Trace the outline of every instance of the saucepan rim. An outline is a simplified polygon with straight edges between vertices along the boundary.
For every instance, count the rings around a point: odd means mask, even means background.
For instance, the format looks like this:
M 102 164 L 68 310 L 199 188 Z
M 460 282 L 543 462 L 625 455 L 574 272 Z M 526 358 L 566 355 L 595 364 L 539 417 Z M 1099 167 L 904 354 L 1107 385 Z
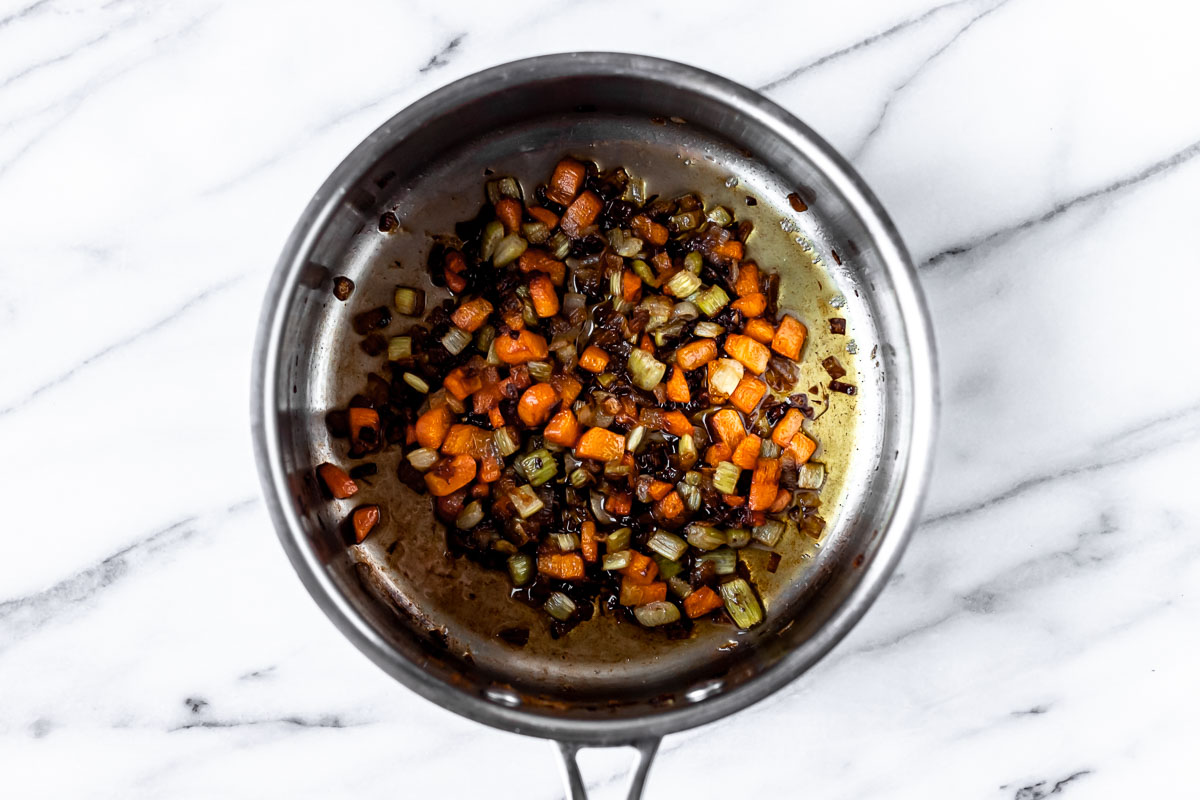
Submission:
M 931 327 L 912 263 L 891 220 L 860 177 L 826 142 L 791 114 L 751 89 L 695 67 L 646 56 L 616 53 L 575 53 L 540 56 L 486 69 L 440 88 L 399 112 L 360 143 L 330 175 L 307 206 L 286 243 L 265 296 L 254 355 L 252 385 L 252 423 L 255 452 L 267 507 L 285 552 L 309 593 L 342 633 L 383 670 L 424 697 L 467 718 L 512 732 L 596 745 L 642 741 L 711 722 L 757 702 L 789 683 L 818 661 L 855 625 L 881 591 L 900 557 L 915 524 L 929 476 L 937 411 L 935 355 Z M 276 407 L 286 313 L 311 250 L 351 186 L 396 144 L 394 132 L 475 98 L 529 81 L 581 76 L 637 78 L 661 83 L 664 91 L 690 90 L 726 106 L 732 114 L 752 119 L 804 155 L 842 195 L 846 204 L 863 222 L 889 274 L 906 337 L 912 380 L 911 437 L 893 511 L 875 555 L 845 600 L 813 636 L 783 656 L 777 664 L 732 689 L 695 703 L 642 716 L 593 720 L 552 717 L 527 708 L 511 707 L 452 687 L 395 651 L 342 594 L 304 534 L 282 465 Z

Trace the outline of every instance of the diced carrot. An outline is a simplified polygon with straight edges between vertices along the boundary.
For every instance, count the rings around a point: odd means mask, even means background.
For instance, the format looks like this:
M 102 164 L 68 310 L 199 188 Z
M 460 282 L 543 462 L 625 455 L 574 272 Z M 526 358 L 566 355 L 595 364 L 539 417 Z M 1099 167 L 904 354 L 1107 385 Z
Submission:
M 351 519 L 357 543 L 362 543 L 372 530 L 378 523 L 380 519 L 380 507 L 376 505 L 365 505 L 357 508 L 352 512 Z
M 791 491 L 786 489 L 781 488 L 778 493 L 774 502 L 768 510 L 771 513 L 780 513 L 787 509 L 791 503 L 793 495 Z
M 657 563 L 650 557 L 636 551 L 631 551 L 631 562 L 620 571 L 632 584 L 644 586 L 653 582 L 659 571 Z
M 630 513 L 632 502 L 632 496 L 627 492 L 613 492 L 604 500 L 604 509 L 613 515 L 622 516 Z
M 731 304 L 732 308 L 740 312 L 747 318 L 754 318 L 759 317 L 765 312 L 767 304 L 766 295 L 761 293 L 753 293 L 740 297 Z
M 609 354 L 597 346 L 589 345 L 580 356 L 578 360 L 579 367 L 594 373 L 601 373 L 605 370 L 610 359 Z
M 681 517 L 684 512 L 684 504 L 681 496 L 678 491 L 671 491 L 662 500 L 655 502 L 654 509 L 662 519 L 673 520 Z
M 619 604 L 626 606 L 641 606 L 653 602 L 665 600 L 667 595 L 667 584 L 660 581 L 642 585 L 636 584 L 626 578 L 622 580 L 619 596 Z
M 642 280 L 638 275 L 630 270 L 625 270 L 622 272 L 621 285 L 622 297 L 625 302 L 635 303 L 640 299 Z
M 468 333 L 472 333 L 479 329 L 486 321 L 494 309 L 490 302 L 482 298 L 478 298 L 462 304 L 454 312 L 451 317 L 455 325 Z
M 545 273 L 538 273 L 530 281 L 529 288 L 531 300 L 538 317 L 551 317 L 558 313 L 560 306 L 559 299 L 551 279 Z
M 518 307 L 504 310 L 501 313 L 501 320 L 505 326 L 514 331 L 519 331 L 525 328 L 525 323 L 522 313 L 522 309 Z
M 703 586 L 690 593 L 683 603 L 684 610 L 688 617 L 694 619 L 704 615 L 723 606 L 723 601 L 719 594 L 707 586 Z
M 648 490 L 649 495 L 653 500 L 657 501 L 662 499 L 673 490 L 674 486 L 668 482 L 655 479 L 651 483 Z
M 804 325 L 789 315 L 785 315 L 779 324 L 771 345 L 771 349 L 784 356 L 793 359 L 798 359 L 806 337 L 807 331 Z
M 715 340 L 705 338 L 691 342 L 677 349 L 675 354 L 676 364 L 685 371 L 689 371 L 705 365 L 718 357 L 718 348 Z
M 647 334 L 643 333 L 639 341 L 638 348 L 653 355 L 655 351 L 655 347 L 652 338 Z
M 744 505 L 746 501 L 746 497 L 735 495 L 721 494 L 723 500 L 729 507 L 740 507 Z
M 461 252 L 454 250 L 448 250 L 444 257 L 444 267 L 443 274 L 448 288 L 453 292 L 457 293 L 465 290 L 467 283 L 464 274 L 467 268 L 466 262 Z
M 523 210 L 521 202 L 512 197 L 502 197 L 495 205 L 496 216 L 503 223 L 506 233 L 512 233 L 519 229 Z
M 582 523 L 581 530 L 581 547 L 583 559 L 588 562 L 595 562 L 598 558 L 598 540 L 596 534 L 596 524 L 589 520 Z
M 815 451 L 818 443 L 801 432 L 796 434 L 789 443 L 787 448 L 787 452 L 791 453 L 797 465 L 804 464 L 809 460 Z
M 444 454 L 453 456 L 463 454 L 469 455 L 473 457 L 480 457 L 486 452 L 486 448 L 491 439 L 491 433 L 473 425 L 458 423 L 451 425 L 444 438 L 441 449 Z
M 668 239 L 669 232 L 666 227 L 653 221 L 647 216 L 643 214 L 638 214 L 630 220 L 631 230 L 635 236 L 652 245 L 661 246 L 665 245 Z
M 420 416 L 416 423 L 416 434 L 418 443 L 423 447 L 432 448 L 440 448 L 453 421 L 453 416 L 449 407 L 444 405 L 436 408 L 432 408 Z
M 593 427 L 584 433 L 574 448 L 574 453 L 577 458 L 584 458 L 607 462 L 621 456 L 625 448 L 625 437 L 603 428 Z
M 693 433 L 693 427 L 692 423 L 685 414 L 677 410 L 664 413 L 663 418 L 666 425 L 666 431 L 675 436 L 681 436 Z
M 462 274 L 453 272 L 446 268 L 444 275 L 447 287 L 452 293 L 459 293 L 464 291 L 467 287 L 467 283 L 466 279 Z
M 730 462 L 743 469 L 754 469 L 761 449 L 762 441 L 760 437 L 750 433 L 738 444 L 730 458 Z
M 582 193 L 567 207 L 560 221 L 560 229 L 571 238 L 577 238 L 582 235 L 583 231 L 593 224 L 603 207 L 603 202 L 595 193 L 589 190 Z
M 563 158 L 556 166 L 545 192 L 547 198 L 555 203 L 565 206 L 571 203 L 578 193 L 586 177 L 587 171 L 585 165 L 571 158 Z
M 737 410 L 730 408 L 722 408 L 711 415 L 710 420 L 717 439 L 732 449 L 737 447 L 745 437 L 746 433 L 742 417 Z
M 345 499 L 355 494 L 358 490 L 357 484 L 344 470 L 330 463 L 323 463 L 318 468 L 317 472 L 335 499 Z
M 667 383 L 666 389 L 667 399 L 673 402 L 682 403 L 688 403 L 691 399 L 690 390 L 683 371 L 677 364 L 672 369 L 671 375 Z
M 721 461 L 729 461 L 732 456 L 732 448 L 723 442 L 716 442 L 707 449 L 705 456 L 705 462 L 713 467 Z
M 745 375 L 740 382 L 730 397 L 730 403 L 736 408 L 747 415 L 753 412 L 767 391 L 767 387 L 765 383 L 749 375 Z
M 547 554 L 538 556 L 537 567 L 540 574 L 563 580 L 576 580 L 584 577 L 584 561 L 581 555 L 574 553 L 566 553 L 564 554 Z
M 736 280 L 733 287 L 736 294 L 742 297 L 761 292 L 758 268 L 754 262 L 747 262 L 740 264 Z
M 635 583 L 627 577 L 622 580 L 619 595 L 619 604 L 629 607 L 640 606 L 652 602 L 665 600 L 667 595 L 667 584 L 661 581 L 653 582 L 643 585 Z
M 752 477 L 748 505 L 751 511 L 766 510 L 773 505 L 779 490 L 779 479 L 781 471 L 780 459 L 768 458 L 759 458 Z
M 751 338 L 764 344 L 770 344 L 775 334 L 775 327 L 765 319 L 759 318 L 747 320 L 743 329 L 743 333 Z
M 759 375 L 766 370 L 771 353 L 765 345 L 747 336 L 736 334 L 730 334 L 725 341 L 724 348 L 727 353 L 742 364 L 746 368 Z
M 551 377 L 551 385 L 555 387 L 562 399 L 564 406 L 568 406 L 573 403 L 580 393 L 582 389 L 582 385 L 579 380 L 570 375 L 564 375 L 556 374 Z
M 367 408 L 355 407 L 349 409 L 348 422 L 351 442 L 361 442 L 363 429 L 370 429 L 376 434 L 374 439 L 369 443 L 379 442 L 380 418 L 378 412 L 373 409 Z
M 549 422 L 544 429 L 544 435 L 547 441 L 566 447 L 574 447 L 580 437 L 580 425 L 575 415 L 570 408 L 563 407 Z
M 712 250 L 713 255 L 725 259 L 740 261 L 744 256 L 744 248 L 743 243 L 737 240 L 731 239 Z
M 558 216 L 548 209 L 540 206 L 530 206 L 527 210 L 530 215 L 536 220 L 546 225 L 548 229 L 553 230 L 558 224 Z
M 489 482 L 484 482 L 482 477 L 471 487 L 470 495 L 477 499 L 487 498 L 490 494 L 490 489 Z M 483 461 L 481 468 L 481 474 L 488 466 L 493 459 L 488 458 Z
M 489 421 L 493 428 L 498 428 L 503 427 L 506 423 L 503 413 L 497 405 L 488 410 Z
M 493 482 L 500 478 L 503 467 L 503 462 L 497 455 L 491 454 L 487 454 L 481 460 L 481 465 L 479 479 L 485 484 Z
M 557 286 L 562 286 L 565 279 L 565 264 L 544 251 L 530 248 L 526 250 L 518 259 L 519 270 L 524 273 L 541 272 L 549 275 L 553 283 Z
M 497 356 L 503 363 L 512 365 L 545 359 L 549 352 L 546 340 L 540 335 L 527 330 L 497 336 L 494 342 Z
M 445 268 L 455 273 L 462 273 L 466 271 L 467 267 L 465 258 L 459 250 L 451 249 L 446 251 L 443 257 L 443 263 Z
M 428 488 L 431 494 L 436 497 L 441 497 L 449 495 L 465 486 L 475 478 L 477 467 L 475 460 L 465 453 L 440 460 L 424 476 Z
M 543 424 L 550 418 L 552 409 L 560 400 L 556 391 L 549 383 L 537 383 L 525 390 L 518 402 L 518 415 L 523 423 L 532 428 Z
M 798 408 L 790 408 L 775 427 L 771 437 L 773 442 L 781 447 L 785 447 L 800 430 L 804 419 L 803 413 Z
M 460 366 L 449 372 L 443 380 L 443 385 L 449 393 L 459 400 L 464 400 L 476 392 L 481 390 L 483 385 L 481 377 L 476 369 L 469 366 L 464 367 Z

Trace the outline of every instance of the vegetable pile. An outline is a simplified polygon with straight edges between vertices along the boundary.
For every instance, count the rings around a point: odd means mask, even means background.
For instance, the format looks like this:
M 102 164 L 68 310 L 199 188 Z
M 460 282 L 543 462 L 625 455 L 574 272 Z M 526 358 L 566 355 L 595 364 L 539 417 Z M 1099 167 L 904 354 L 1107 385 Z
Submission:
M 364 458 L 387 447 L 405 448 L 398 475 L 411 488 L 431 495 L 452 551 L 509 573 L 516 598 L 544 607 L 555 637 L 599 611 L 684 636 L 696 618 L 728 619 L 742 629 L 762 622 L 763 608 L 740 549 L 774 549 L 786 536 L 820 536 L 825 523 L 817 513 L 825 467 L 810 460 L 819 445 L 803 429 L 814 412 L 796 388 L 807 327 L 777 308 L 778 278 L 746 258 L 745 241 L 753 229 L 720 205 L 706 209 L 698 195 L 645 198 L 642 184 L 620 168 L 602 173 L 593 165 L 566 157 L 528 202 L 514 178 L 492 179 L 480 214 L 434 245 L 429 260 L 431 279 L 454 297 L 426 313 L 422 289 L 398 287 L 393 309 L 375 308 L 355 316 L 354 327 L 379 355 L 386 349 L 391 379 L 372 374 L 365 392 L 327 418 L 332 433 L 349 438 L 351 458 Z M 317 471 L 334 498 L 350 498 L 358 489 L 354 476 L 326 463 Z M 350 516 L 358 542 L 380 521 L 378 506 L 361 506 Z M 390 324 L 393 313 L 424 320 L 386 342 L 378 332 Z M 767 568 L 773 572 L 781 557 L 771 552 Z

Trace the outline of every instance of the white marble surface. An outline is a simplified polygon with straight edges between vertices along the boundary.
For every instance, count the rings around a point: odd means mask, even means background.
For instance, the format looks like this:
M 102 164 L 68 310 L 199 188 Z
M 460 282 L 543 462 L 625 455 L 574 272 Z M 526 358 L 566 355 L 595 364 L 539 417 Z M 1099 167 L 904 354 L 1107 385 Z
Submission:
M 0 797 L 561 797 L 547 744 L 473 725 L 418 698 L 371 665 L 320 615 L 283 558 L 258 493 L 247 420 L 250 350 L 262 291 L 287 233 L 314 189 L 352 146 L 395 111 L 443 83 L 499 61 L 563 49 L 632 49 L 693 62 L 759 88 L 806 120 L 851 158 L 888 207 L 919 263 L 940 345 L 945 411 L 926 515 L 897 574 L 868 616 L 823 663 L 768 702 L 707 728 L 669 737 L 649 780 L 648 797 L 993 798 L 1195 797 L 1190 768 L 1200 743 L 1200 491 L 1200 369 L 1196 366 L 1197 194 L 1200 189 L 1200 55 L 1186 3 L 891 0 L 866 4 L 590 3 L 350 4 L 4 0 L 0 5 L 0 473 L 6 510 L 0 574 Z M 593 780 L 611 795 L 626 757 L 608 752 L 587 760 Z

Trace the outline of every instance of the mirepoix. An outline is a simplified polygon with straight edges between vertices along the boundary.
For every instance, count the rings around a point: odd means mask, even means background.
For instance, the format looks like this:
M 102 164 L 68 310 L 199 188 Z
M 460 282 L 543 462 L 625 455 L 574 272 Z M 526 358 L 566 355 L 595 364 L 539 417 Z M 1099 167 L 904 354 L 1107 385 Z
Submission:
M 517 599 L 543 607 L 555 637 L 600 612 L 679 635 L 701 618 L 749 628 L 763 621 L 763 604 L 740 551 L 775 548 L 788 536 L 819 536 L 825 523 L 817 513 L 825 466 L 811 461 L 819 445 L 804 429 L 814 414 L 797 382 L 808 329 L 778 304 L 778 275 L 756 264 L 745 245 L 753 226 L 696 195 L 647 198 L 643 184 L 620 167 L 603 172 L 584 160 L 563 158 L 545 183 L 528 194 L 511 176 L 490 179 L 480 214 L 435 241 L 428 260 L 431 281 L 452 297 L 427 311 L 422 288 L 398 286 L 393 308 L 372 309 L 365 331 L 389 325 L 392 313 L 408 319 L 406 330 L 388 341 L 385 364 L 347 409 L 329 414 L 330 430 L 349 439 L 351 458 L 369 458 L 386 448 L 403 450 L 398 476 L 411 489 L 430 495 L 452 551 L 508 573 Z M 334 498 L 349 499 L 359 487 L 341 468 L 325 463 L 317 471 Z M 354 511 L 354 535 L 360 543 L 381 520 L 378 506 Z

